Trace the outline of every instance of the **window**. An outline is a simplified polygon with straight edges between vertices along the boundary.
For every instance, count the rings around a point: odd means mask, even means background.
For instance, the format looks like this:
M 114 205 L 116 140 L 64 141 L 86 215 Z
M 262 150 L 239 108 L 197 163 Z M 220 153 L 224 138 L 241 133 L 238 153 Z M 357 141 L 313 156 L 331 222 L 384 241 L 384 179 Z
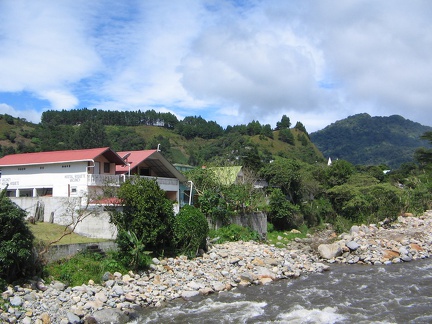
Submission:
M 24 167 L 18 167 L 18 171 L 22 171 L 27 169 Z
M 140 176 L 150 176 L 150 169 L 148 168 L 140 168 L 140 173 L 139 171 Z
M 106 162 L 104 164 L 104 173 L 110 173 L 110 163 Z
M 71 195 L 76 195 L 77 191 L 77 187 L 71 187 Z

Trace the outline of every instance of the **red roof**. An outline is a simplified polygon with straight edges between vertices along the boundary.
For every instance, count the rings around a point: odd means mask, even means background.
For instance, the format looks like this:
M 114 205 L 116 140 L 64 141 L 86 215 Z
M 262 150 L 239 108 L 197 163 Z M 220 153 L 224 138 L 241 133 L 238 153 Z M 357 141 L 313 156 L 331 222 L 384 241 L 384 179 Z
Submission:
M 118 152 L 118 155 L 126 161 L 126 166 L 129 162 L 131 170 L 133 168 L 145 160 L 158 150 L 142 150 L 138 151 L 128 151 Z M 124 166 L 120 165 L 116 165 L 116 173 L 124 173 L 128 168 Z
M 43 164 L 72 162 L 85 161 L 91 161 L 103 154 L 110 162 L 121 165 L 125 164 L 119 155 L 108 147 L 103 148 L 99 148 L 76 150 L 55 151 L 31 153 L 13 154 L 0 158 L 0 167 L 4 166 L 21 165 Z

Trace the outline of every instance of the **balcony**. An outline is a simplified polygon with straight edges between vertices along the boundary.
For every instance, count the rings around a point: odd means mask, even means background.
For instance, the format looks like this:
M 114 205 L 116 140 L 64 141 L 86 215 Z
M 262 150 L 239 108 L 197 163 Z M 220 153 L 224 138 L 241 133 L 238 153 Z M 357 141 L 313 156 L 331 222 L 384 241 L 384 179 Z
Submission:
M 116 175 L 110 175 L 92 174 L 88 174 L 87 177 L 87 185 L 90 186 L 119 186 L 121 182 L 120 176 Z
M 87 186 L 118 186 L 129 178 L 133 178 L 136 176 L 118 175 L 109 175 L 91 174 L 87 174 Z M 148 176 L 141 176 L 141 178 L 145 178 L 151 180 L 156 180 L 156 181 L 161 189 L 167 191 L 178 191 L 179 180 L 175 178 L 154 177 Z
M 179 180 L 175 178 L 154 177 L 148 176 L 140 176 L 140 178 L 144 178 L 150 180 L 156 180 L 157 183 L 162 190 L 167 191 L 178 191 L 179 185 Z M 122 175 L 122 180 L 120 181 L 124 182 L 126 179 L 131 178 L 133 179 L 136 176 L 132 176 Z

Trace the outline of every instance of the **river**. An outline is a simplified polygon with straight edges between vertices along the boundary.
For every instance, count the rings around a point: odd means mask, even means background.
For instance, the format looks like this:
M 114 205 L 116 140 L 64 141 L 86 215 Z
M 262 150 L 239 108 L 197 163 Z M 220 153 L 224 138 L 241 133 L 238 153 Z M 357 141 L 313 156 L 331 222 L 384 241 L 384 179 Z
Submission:
M 281 280 L 268 285 L 239 288 L 231 291 L 193 299 L 188 301 L 178 300 L 171 302 L 164 308 L 145 309 L 135 323 L 197 323 L 201 324 L 238 323 L 353 323 L 432 323 L 432 258 L 405 263 L 377 266 L 353 265 L 331 265 L 331 270 L 327 272 L 304 275 L 297 279 Z

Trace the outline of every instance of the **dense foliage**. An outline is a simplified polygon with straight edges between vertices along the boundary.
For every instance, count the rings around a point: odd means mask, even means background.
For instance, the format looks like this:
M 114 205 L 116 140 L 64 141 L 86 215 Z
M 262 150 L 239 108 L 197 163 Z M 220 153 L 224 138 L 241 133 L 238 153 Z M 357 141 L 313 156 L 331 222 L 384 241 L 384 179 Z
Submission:
M 179 253 L 191 257 L 195 257 L 197 254 L 199 249 L 206 249 L 206 240 L 209 232 L 209 228 L 207 220 L 203 213 L 198 209 L 189 205 L 185 205 L 175 217 L 174 226 L 174 242 Z
M 120 186 L 118 193 L 118 197 L 122 202 L 124 207 L 122 211 L 113 211 L 111 215 L 111 222 L 117 226 L 118 232 L 116 241 L 121 254 L 130 265 L 138 268 L 143 266 L 148 262 L 147 253 L 151 252 L 156 255 L 160 255 L 167 249 L 171 249 L 172 245 L 172 241 L 174 217 L 172 202 L 165 197 L 165 192 L 161 190 L 155 180 L 149 180 L 145 178 L 136 177 L 128 180 Z
M 81 252 L 65 260 L 61 260 L 49 263 L 46 267 L 46 273 L 52 278 L 59 280 L 72 287 L 75 286 L 79 286 L 92 280 L 98 284 L 103 284 L 103 276 L 106 272 L 115 273 L 113 272 L 127 273 L 130 269 L 120 262 L 116 261 L 119 259 L 118 253 L 109 251 L 106 256 L 92 252 Z
M 416 149 L 428 144 L 419 137 L 426 132 L 432 131 L 431 127 L 426 126 L 407 120 L 400 116 L 380 117 L 372 117 L 367 114 L 358 114 L 336 122 L 319 131 L 309 134 L 312 141 L 326 157 L 330 157 L 334 160 L 337 158 L 346 160 L 354 164 L 371 165 L 377 165 L 384 164 L 394 169 L 400 167 L 402 163 L 413 161 L 413 154 Z
M 0 287 L 3 281 L 11 282 L 29 275 L 34 270 L 33 255 L 33 242 L 34 238 L 25 220 L 26 212 L 10 200 L 6 195 L 6 188 L 0 192 Z

